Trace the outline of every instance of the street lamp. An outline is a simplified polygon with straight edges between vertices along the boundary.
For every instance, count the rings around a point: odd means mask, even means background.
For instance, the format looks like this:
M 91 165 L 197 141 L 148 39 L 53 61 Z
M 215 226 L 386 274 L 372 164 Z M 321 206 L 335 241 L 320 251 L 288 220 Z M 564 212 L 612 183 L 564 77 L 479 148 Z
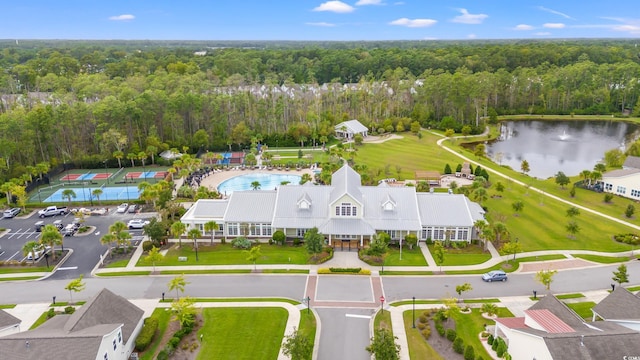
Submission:
M 412 297 L 413 302 L 413 306 L 412 319 L 413 319 L 412 323 L 412 327 L 415 328 L 416 328 L 415 321 L 415 296 Z

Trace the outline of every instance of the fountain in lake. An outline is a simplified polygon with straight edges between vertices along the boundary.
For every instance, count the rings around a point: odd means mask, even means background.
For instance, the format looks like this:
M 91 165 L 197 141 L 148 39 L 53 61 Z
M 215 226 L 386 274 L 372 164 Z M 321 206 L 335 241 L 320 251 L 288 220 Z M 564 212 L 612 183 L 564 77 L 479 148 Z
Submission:
M 564 133 L 558 136 L 560 141 L 564 141 L 568 139 L 569 139 L 570 135 L 567 134 L 565 129 L 565 131 L 562 132 Z

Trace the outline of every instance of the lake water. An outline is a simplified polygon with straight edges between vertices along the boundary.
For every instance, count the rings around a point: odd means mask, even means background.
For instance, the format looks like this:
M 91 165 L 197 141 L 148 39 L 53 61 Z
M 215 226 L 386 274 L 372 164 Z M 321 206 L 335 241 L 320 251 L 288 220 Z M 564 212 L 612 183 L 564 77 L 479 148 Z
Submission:
M 509 166 L 515 170 L 520 172 L 522 160 L 526 160 L 529 164 L 530 170 L 529 175 L 538 178 L 548 178 L 554 176 L 559 170 L 570 176 L 577 175 L 584 170 L 593 170 L 594 165 L 602 160 L 606 151 L 613 149 L 623 150 L 640 136 L 640 129 L 638 125 L 619 121 L 557 121 L 553 120 L 537 121 L 528 121 L 510 121 L 502 123 L 500 139 L 487 144 L 487 155 L 497 163 Z

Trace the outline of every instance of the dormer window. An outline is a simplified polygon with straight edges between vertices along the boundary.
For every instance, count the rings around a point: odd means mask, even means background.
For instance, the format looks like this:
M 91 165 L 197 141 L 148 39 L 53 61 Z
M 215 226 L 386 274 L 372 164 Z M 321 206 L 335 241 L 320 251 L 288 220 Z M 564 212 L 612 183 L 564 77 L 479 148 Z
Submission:
M 384 204 L 384 210 L 387 211 L 393 211 L 395 207 L 391 202 L 388 202 Z
M 298 204 L 299 208 L 300 209 L 309 209 L 311 204 L 306 201 L 302 201 Z
M 312 203 L 310 198 L 306 192 L 305 192 L 302 197 L 299 198 L 297 202 L 297 205 L 299 209 L 304 210 L 310 209 Z
M 382 203 L 382 207 L 384 211 L 393 211 L 397 205 L 397 204 L 388 194 L 385 199 L 384 199 Z

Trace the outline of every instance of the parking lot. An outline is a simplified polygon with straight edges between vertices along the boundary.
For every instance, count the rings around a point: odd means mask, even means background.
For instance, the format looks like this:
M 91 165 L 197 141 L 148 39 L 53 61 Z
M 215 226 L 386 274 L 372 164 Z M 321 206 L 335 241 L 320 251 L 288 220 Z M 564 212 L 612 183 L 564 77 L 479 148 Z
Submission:
M 66 261 L 61 269 L 50 278 L 74 278 L 82 274 L 88 275 L 100 259 L 100 255 L 104 254 L 107 248 L 100 243 L 100 238 L 107 233 L 110 225 L 117 221 L 122 221 L 126 223 L 131 219 L 148 219 L 150 214 L 116 213 L 114 206 L 106 215 L 96 216 L 86 216 L 83 225 L 93 227 L 91 232 L 82 234 L 77 233 L 73 236 L 63 236 L 63 245 L 65 249 L 73 249 L 73 253 Z M 35 225 L 38 221 L 42 221 L 46 224 L 52 224 L 57 220 L 61 220 L 63 226 L 72 223 L 75 217 L 72 213 L 62 216 L 57 216 L 41 219 L 35 212 L 30 214 L 23 214 L 11 219 L 0 219 L 0 228 L 8 229 L 0 238 L 0 261 L 16 260 L 21 261 L 26 258 L 22 251 L 23 244 L 32 240 L 38 241 L 41 233 L 36 231 Z M 133 246 L 137 246 L 143 239 L 143 230 L 129 230 L 132 237 L 131 242 Z M 45 266 L 45 261 L 44 257 L 39 260 L 38 265 Z

